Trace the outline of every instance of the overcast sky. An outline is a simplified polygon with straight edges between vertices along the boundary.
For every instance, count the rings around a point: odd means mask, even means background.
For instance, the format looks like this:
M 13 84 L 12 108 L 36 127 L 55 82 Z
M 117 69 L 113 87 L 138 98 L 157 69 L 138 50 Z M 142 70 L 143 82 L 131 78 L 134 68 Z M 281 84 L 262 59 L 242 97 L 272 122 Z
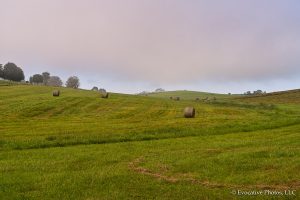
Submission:
M 24 69 L 27 80 L 31 74 L 48 71 L 53 75 L 58 75 L 65 81 L 69 75 L 77 75 L 81 81 L 81 87 L 89 89 L 93 86 L 103 87 L 111 91 L 129 93 L 135 93 L 144 90 L 153 90 L 159 86 L 168 90 L 184 89 L 228 93 L 226 92 L 238 93 L 250 90 L 260 89 L 270 91 L 300 88 L 300 0 L 160 0 L 0 0 L 0 63 L 13 62 Z

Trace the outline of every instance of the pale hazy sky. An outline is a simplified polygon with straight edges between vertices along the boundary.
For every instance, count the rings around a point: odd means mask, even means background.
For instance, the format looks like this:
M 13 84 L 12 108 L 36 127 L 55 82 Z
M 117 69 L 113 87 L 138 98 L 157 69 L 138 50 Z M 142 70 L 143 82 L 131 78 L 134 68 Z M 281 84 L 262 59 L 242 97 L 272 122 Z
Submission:
M 258 89 L 269 91 L 300 88 L 300 1 L 296 0 L 0 0 L 0 63 L 14 62 L 23 68 L 27 79 L 32 74 L 48 71 L 53 75 L 58 75 L 65 81 L 68 76 L 77 75 L 81 80 L 82 88 L 89 88 L 93 86 L 104 87 L 111 91 L 133 93 L 145 90 L 153 90 L 158 87 L 162 87 L 168 90 L 183 89 L 230 93 L 235 93 Z

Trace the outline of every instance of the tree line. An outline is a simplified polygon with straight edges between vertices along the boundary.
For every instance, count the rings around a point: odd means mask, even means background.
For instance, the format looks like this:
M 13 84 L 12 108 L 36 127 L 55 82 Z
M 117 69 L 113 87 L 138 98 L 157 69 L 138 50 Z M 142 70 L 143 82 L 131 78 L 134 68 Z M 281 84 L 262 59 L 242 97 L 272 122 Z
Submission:
M 18 67 L 16 64 L 8 62 L 8 63 L 4 65 L 0 64 L 0 78 L 7 80 L 14 81 L 18 82 L 25 81 L 25 77 L 22 68 Z M 60 87 L 63 86 L 63 82 L 60 77 L 56 76 L 51 76 L 49 72 L 44 72 L 40 74 L 35 74 L 31 76 L 30 75 L 29 81 L 26 81 L 27 83 L 34 84 L 52 86 Z M 65 84 L 66 87 L 75 88 L 75 89 L 79 88 L 80 84 L 80 79 L 76 76 L 72 76 L 67 79 L 67 80 Z
M 266 94 L 266 91 L 258 90 L 252 92 L 250 91 L 244 92 L 244 95 L 259 95 Z

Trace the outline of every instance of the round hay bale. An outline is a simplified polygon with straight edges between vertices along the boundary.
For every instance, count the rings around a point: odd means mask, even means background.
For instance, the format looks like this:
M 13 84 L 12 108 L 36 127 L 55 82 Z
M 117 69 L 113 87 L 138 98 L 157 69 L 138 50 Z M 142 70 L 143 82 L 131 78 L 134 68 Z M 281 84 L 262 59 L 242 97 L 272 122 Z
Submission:
M 58 97 L 60 95 L 60 91 L 58 90 L 54 90 L 53 92 L 53 96 Z
M 197 97 L 195 100 L 198 101 L 201 99 Z
M 92 91 L 98 91 L 98 87 L 94 86 L 92 89 Z
M 170 98 L 172 101 L 173 97 L 172 96 L 168 98 Z
M 180 97 L 175 97 L 175 100 L 178 101 L 180 100 Z
M 101 87 L 98 91 L 101 93 L 106 93 L 106 90 L 102 88 Z
M 101 93 L 101 98 L 108 98 L 109 94 L 108 92 L 104 92 L 106 93 Z
M 184 110 L 184 117 L 187 118 L 194 118 L 195 116 L 195 108 L 193 107 L 186 107 Z

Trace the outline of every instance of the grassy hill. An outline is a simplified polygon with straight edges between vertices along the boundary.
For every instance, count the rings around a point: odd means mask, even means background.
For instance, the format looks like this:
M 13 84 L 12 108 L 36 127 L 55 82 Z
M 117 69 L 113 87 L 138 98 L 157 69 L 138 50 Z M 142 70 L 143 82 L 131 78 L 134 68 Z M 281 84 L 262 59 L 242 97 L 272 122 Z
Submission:
M 183 100 L 194 100 L 197 98 L 202 99 L 207 98 L 205 97 L 211 98 L 215 97 L 219 99 L 226 99 L 232 97 L 231 95 L 223 94 L 211 93 L 194 91 L 179 90 L 177 91 L 156 92 L 150 93 L 149 92 L 148 96 L 153 97 L 163 98 L 168 99 L 171 97 L 180 97 L 182 101 Z M 235 94 L 234 96 L 236 96 Z
M 27 83 L 17 82 L 5 80 L 0 79 L 0 88 L 1 86 L 5 86 L 20 85 L 24 85 Z
M 100 99 L 98 92 L 61 88 L 61 97 L 53 97 L 52 92 L 55 88 L 42 86 L 14 85 L 0 87 L 0 171 L 0 199 L 176 199 L 233 199 L 241 197 L 232 194 L 232 190 L 279 190 L 290 189 L 299 190 L 300 186 L 300 153 L 299 149 L 300 107 L 296 100 L 298 93 L 279 94 L 266 97 L 238 98 L 227 95 L 208 94 L 184 91 L 154 94 L 147 96 L 113 94 L 107 99 Z M 194 106 L 196 110 L 196 117 L 192 119 L 182 118 L 182 112 L 185 106 Z M 218 97 L 215 102 L 197 102 L 193 99 L 200 94 L 204 96 L 212 95 Z M 167 99 L 173 95 L 182 97 L 184 101 L 174 101 Z M 283 195 L 282 199 L 288 199 L 293 197 Z M 267 196 L 255 196 L 259 199 L 263 199 Z M 268 106 L 268 102 L 272 102 L 273 106 Z
M 285 103 L 292 104 L 300 104 L 300 89 L 296 89 L 294 90 L 282 91 L 278 92 L 274 92 L 256 96 L 247 96 L 236 98 L 238 99 L 247 102 L 257 102 L 272 103 L 287 104 Z

